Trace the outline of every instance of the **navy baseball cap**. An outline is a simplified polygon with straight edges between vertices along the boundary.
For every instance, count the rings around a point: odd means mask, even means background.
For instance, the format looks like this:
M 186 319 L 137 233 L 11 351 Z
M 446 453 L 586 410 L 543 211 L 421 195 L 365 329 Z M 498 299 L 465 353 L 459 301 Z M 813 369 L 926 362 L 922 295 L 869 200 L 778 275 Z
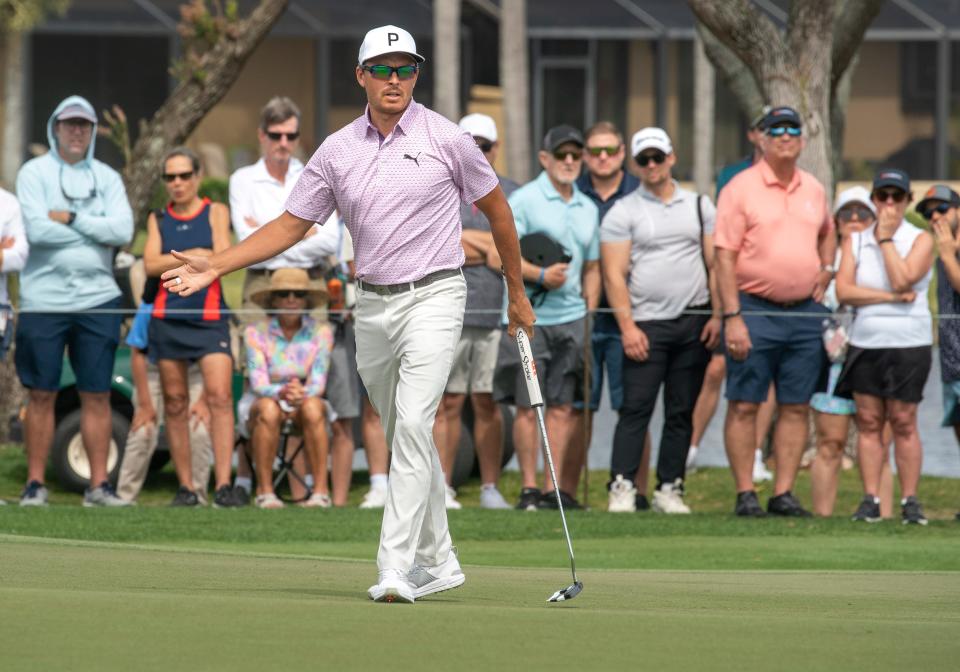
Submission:
M 923 198 L 916 206 L 917 212 L 923 213 L 929 206 L 933 202 L 945 202 L 955 207 L 960 205 L 960 195 L 946 185 L 934 185 L 925 192 Z
M 885 187 L 891 187 L 898 188 L 906 192 L 910 192 L 910 180 L 908 174 L 903 170 L 890 168 L 882 170 L 877 173 L 873 181 L 873 190 Z
M 542 148 L 545 151 L 552 152 L 565 143 L 573 143 L 577 145 L 581 148 L 585 146 L 585 142 L 580 131 L 573 127 L 568 125 L 560 125 L 550 129 L 544 137 Z
M 803 124 L 799 113 L 793 108 L 786 106 L 778 106 L 771 109 L 767 114 L 762 123 L 762 127 L 764 130 L 777 125 L 786 124 L 801 128 Z

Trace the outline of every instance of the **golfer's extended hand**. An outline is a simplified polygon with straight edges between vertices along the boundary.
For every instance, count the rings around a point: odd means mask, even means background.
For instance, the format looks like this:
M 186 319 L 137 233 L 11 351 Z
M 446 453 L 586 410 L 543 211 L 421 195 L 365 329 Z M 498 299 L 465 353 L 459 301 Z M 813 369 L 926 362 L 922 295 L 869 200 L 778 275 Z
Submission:
M 218 276 L 212 268 L 209 257 L 182 254 L 176 251 L 170 251 L 174 257 L 184 262 L 182 266 L 164 272 L 161 276 L 163 286 L 171 292 L 184 296 L 188 296 L 210 285 Z
M 507 311 L 508 323 L 508 333 L 511 339 L 516 339 L 517 328 L 523 328 L 526 332 L 529 338 L 533 338 L 534 333 L 533 326 L 536 319 L 531 305 L 525 293 L 515 297 L 511 297 L 508 303 Z

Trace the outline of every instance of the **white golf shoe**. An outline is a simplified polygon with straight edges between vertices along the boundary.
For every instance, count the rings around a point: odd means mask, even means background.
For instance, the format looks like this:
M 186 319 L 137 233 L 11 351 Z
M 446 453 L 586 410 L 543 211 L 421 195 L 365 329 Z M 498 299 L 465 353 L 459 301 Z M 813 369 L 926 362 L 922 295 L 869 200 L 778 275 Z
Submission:
M 679 479 L 673 483 L 664 483 L 658 490 L 654 492 L 652 504 L 652 509 L 657 512 L 669 514 L 690 514 L 691 510 L 683 501 L 682 481 Z
M 429 566 L 415 565 L 406 576 L 406 580 L 413 587 L 415 599 L 419 599 L 425 596 L 459 587 L 466 581 L 458 561 L 456 548 L 454 546 L 445 562 L 436 566 Z
M 755 453 L 755 460 L 753 468 L 752 480 L 756 483 L 773 480 L 773 475 L 767 468 L 763 460 L 762 450 L 757 449 Z
M 633 482 L 624 480 L 622 475 L 617 475 L 615 480 L 610 486 L 608 494 L 608 512 L 636 512 L 636 488 Z
M 384 508 L 387 499 L 388 489 L 384 487 L 373 487 L 365 494 L 359 508 L 363 509 L 369 509 Z
M 451 486 L 446 486 L 445 501 L 445 506 L 447 510 L 457 510 L 462 509 L 462 505 L 456 498 L 457 494 L 455 489 Z
M 395 603 L 407 603 L 412 604 L 415 600 L 414 587 L 410 584 L 402 571 L 390 569 L 380 571 L 378 577 L 378 583 L 368 589 L 368 594 L 371 600 L 376 602 Z
M 512 509 L 513 507 L 505 500 L 503 496 L 496 487 L 485 487 L 481 489 L 480 498 L 480 507 L 484 509 Z

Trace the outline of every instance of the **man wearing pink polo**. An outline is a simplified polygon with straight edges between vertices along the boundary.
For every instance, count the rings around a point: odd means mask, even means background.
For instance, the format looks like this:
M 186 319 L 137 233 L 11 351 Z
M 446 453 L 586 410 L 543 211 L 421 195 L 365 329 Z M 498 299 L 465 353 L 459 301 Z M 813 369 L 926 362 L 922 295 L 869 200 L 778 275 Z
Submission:
M 193 293 L 224 273 L 270 258 L 299 241 L 313 222 L 325 222 L 335 208 L 341 213 L 354 241 L 358 297 L 355 315 L 358 371 L 381 418 L 393 455 L 378 556 L 379 580 L 367 593 L 377 602 L 406 602 L 461 585 L 465 581 L 448 530 L 445 503 L 446 486 L 431 432 L 436 410 L 448 378 L 462 326 L 466 297 L 461 240 L 460 201 L 474 203 L 488 218 L 507 281 L 509 333 L 521 328 L 532 334 L 534 315 L 522 285 L 519 246 L 513 217 L 496 175 L 470 135 L 453 123 L 413 101 L 412 94 L 423 61 L 409 32 L 392 25 L 368 31 L 360 50 L 355 75 L 369 102 L 365 114 L 327 138 L 314 154 L 287 200 L 284 213 L 236 246 L 209 259 L 175 254 L 186 263 L 164 275 L 165 286 L 182 294 Z
M 822 314 L 828 311 L 819 303 L 832 276 L 836 243 L 824 189 L 812 175 L 795 166 L 803 146 L 801 117 L 790 107 L 777 107 L 769 112 L 764 127 L 763 158 L 752 167 L 738 174 L 724 189 L 719 199 L 715 237 L 719 287 L 722 301 L 727 369 L 725 443 L 737 490 L 735 513 L 741 516 L 810 516 L 791 492 L 807 440 L 809 401 L 819 383 L 825 360 L 821 336 Z M 773 494 L 764 513 L 752 484 L 757 410 L 774 382 L 779 411 L 774 437 L 776 476 Z

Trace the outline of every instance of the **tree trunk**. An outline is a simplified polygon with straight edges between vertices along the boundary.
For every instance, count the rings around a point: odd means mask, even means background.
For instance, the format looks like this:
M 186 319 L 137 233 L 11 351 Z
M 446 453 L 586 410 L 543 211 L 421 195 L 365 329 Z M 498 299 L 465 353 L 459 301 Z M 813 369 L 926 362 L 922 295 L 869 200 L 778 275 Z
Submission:
M 460 0 L 434 0 L 434 60 L 435 64 L 434 99 L 434 109 L 455 123 L 460 119 L 460 19 L 461 5 Z
M 223 98 L 240 73 L 244 64 L 286 9 L 289 0 L 261 0 L 256 9 L 237 26 L 236 38 L 222 37 L 214 48 L 203 56 L 202 64 L 194 76 L 186 79 L 178 85 L 149 122 L 143 125 L 138 139 L 132 150 L 130 163 L 126 166 L 123 175 L 128 197 L 137 223 L 144 220 L 159 170 L 159 164 L 165 152 L 184 141 L 214 105 Z
M 25 88 L 24 73 L 24 55 L 26 41 L 22 32 L 10 31 L 2 36 L 3 80 L 4 112 L 3 116 L 2 155 L 0 167 L 0 180 L 7 189 L 13 190 L 17 174 L 25 156 L 25 127 L 24 92 Z
M 526 29 L 526 0 L 503 0 L 500 21 L 500 79 L 503 90 L 505 127 L 504 140 L 509 177 L 522 184 L 529 181 L 531 172 L 528 67 L 528 49 Z
M 706 55 L 703 43 L 699 36 L 695 36 L 694 45 L 694 99 L 696 103 L 694 108 L 693 167 L 693 177 L 698 193 L 710 193 L 714 178 L 714 170 L 715 100 L 715 70 Z

